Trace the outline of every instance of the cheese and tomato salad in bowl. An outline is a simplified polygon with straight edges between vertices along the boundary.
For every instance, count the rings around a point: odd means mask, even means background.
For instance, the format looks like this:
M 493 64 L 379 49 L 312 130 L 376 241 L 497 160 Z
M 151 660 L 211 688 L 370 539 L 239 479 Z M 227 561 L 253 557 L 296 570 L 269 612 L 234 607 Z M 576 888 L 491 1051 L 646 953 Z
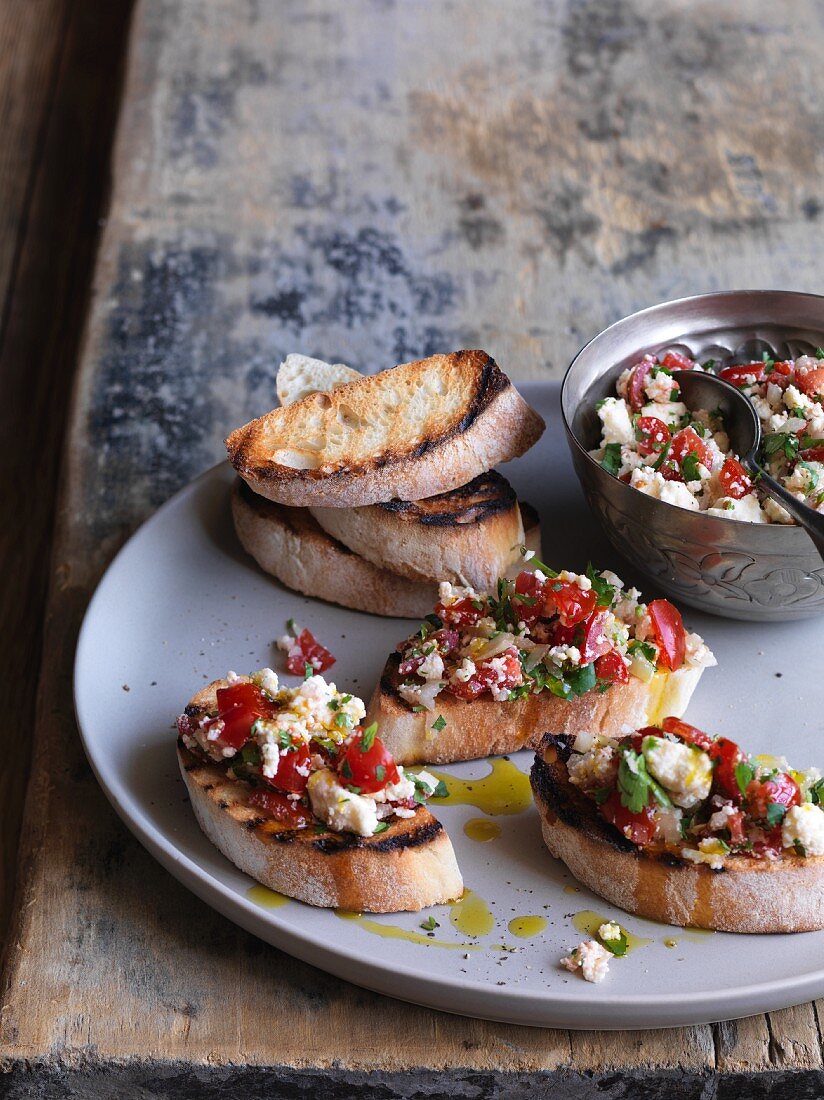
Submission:
M 615 394 L 596 403 L 601 427 L 600 446 L 589 453 L 610 473 L 648 496 L 692 511 L 754 523 L 793 524 L 791 516 L 775 501 L 759 494 L 757 485 L 731 449 L 719 410 L 686 408 L 671 372 L 681 370 L 716 371 L 718 365 L 712 358 L 702 363 L 673 350 L 658 355 L 646 354 L 619 375 Z M 816 355 L 776 361 L 765 354 L 762 360 L 732 365 L 717 370 L 718 376 L 739 388 L 752 402 L 760 419 L 763 436 L 761 459 L 767 471 L 785 485 L 801 502 L 824 514 L 824 350 L 818 349 Z

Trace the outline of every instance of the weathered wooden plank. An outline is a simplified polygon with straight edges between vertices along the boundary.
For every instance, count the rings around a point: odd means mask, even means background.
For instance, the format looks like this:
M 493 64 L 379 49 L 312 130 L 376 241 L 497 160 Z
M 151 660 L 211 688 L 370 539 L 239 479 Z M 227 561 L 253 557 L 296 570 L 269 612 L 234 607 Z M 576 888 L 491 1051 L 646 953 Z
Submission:
M 156 867 L 113 819 L 82 760 L 70 718 L 68 676 L 73 636 L 91 587 L 120 538 L 168 494 L 218 456 L 226 428 L 270 405 L 273 366 L 294 348 L 372 368 L 448 346 L 485 345 L 516 375 L 558 373 L 581 341 L 620 313 L 675 293 L 746 283 L 815 289 L 821 148 L 819 30 L 813 3 L 799 4 L 792 21 L 767 0 L 718 6 L 593 1 L 561 8 L 519 0 L 511 5 L 352 3 L 344 10 L 329 0 L 276 4 L 140 2 L 115 160 L 115 185 L 77 392 L 46 643 L 47 667 L 60 675 L 43 680 L 26 840 L 25 889 L 6 977 L 1 1037 L 12 1060 L 108 1067 L 131 1056 L 148 1065 L 335 1067 L 325 1080 L 343 1089 L 353 1069 L 465 1068 L 455 1088 L 505 1095 L 507 1075 L 566 1072 L 581 1096 L 587 1080 L 608 1096 L 616 1067 L 675 1095 L 700 1095 L 709 1070 L 735 1073 L 781 1065 L 819 1067 L 805 1010 L 755 1021 L 750 1054 L 721 1028 L 715 1052 L 707 1028 L 617 1036 L 533 1031 L 447 1017 L 356 990 L 258 944 L 195 901 Z M 789 49 L 808 78 L 801 86 L 785 62 Z M 404 1045 L 383 1039 L 386 1018 Z M 760 1089 L 786 1086 L 775 1072 Z
M 0 769 L 0 944 L 4 940 L 11 904 L 30 739 L 19 732 L 32 729 L 58 465 L 66 410 L 85 307 L 115 112 L 117 76 L 129 6 L 123 3 L 101 15 L 97 4 L 39 0 L 35 3 L 10 3 L 0 7 L 0 233 L 0 437 L 4 442 L 0 454 L 0 574 L 4 579 L 0 592 L 0 709 L 15 718 L 0 728 L 0 754 L 16 766 Z

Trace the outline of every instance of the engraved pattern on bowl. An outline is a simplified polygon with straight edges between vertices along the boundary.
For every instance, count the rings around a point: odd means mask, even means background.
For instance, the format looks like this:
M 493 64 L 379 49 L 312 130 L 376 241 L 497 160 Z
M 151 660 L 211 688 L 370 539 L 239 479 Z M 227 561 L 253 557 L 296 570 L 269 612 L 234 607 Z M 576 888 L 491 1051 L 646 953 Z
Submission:
M 802 528 L 777 524 L 754 524 L 683 509 L 649 497 L 607 473 L 587 452 L 598 445 L 600 434 L 594 401 L 612 393 L 619 373 L 646 351 L 679 350 L 701 359 L 760 358 L 764 351 L 781 358 L 813 353 L 824 341 L 824 297 L 790 292 L 744 291 L 700 296 L 667 303 L 636 313 L 603 331 L 581 350 L 566 373 L 561 393 L 562 411 L 573 463 L 587 499 L 614 546 L 669 595 L 679 601 L 724 617 L 760 621 L 777 621 L 804 618 L 824 613 L 824 562 Z

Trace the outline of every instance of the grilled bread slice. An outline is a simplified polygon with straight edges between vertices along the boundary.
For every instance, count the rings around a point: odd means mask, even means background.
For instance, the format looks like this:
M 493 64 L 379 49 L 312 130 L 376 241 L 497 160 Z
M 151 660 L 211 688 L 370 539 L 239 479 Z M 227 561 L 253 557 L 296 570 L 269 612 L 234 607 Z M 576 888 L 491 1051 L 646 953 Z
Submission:
M 204 761 L 187 749 L 179 739 L 177 749 L 179 765 L 197 821 L 207 837 L 232 863 L 268 888 L 315 906 L 381 913 L 414 910 L 460 898 L 464 886 L 451 843 L 442 825 L 425 807 L 418 807 L 413 817 L 393 820 L 388 829 L 370 838 L 331 831 L 319 825 L 296 830 L 264 816 L 247 800 L 252 789 L 248 783 L 227 777 L 226 767 Z M 193 718 L 216 711 L 216 690 L 227 682 L 217 680 L 194 696 L 185 712 Z
M 259 497 L 238 477 L 232 492 L 232 511 L 235 528 L 243 548 L 253 556 L 261 568 L 288 587 L 306 595 L 364 612 L 393 617 L 420 619 L 430 611 L 437 597 L 437 585 L 415 582 L 379 567 L 359 556 L 325 532 L 313 518 L 308 509 L 287 507 Z
M 276 380 L 276 389 L 278 398 L 282 406 L 291 404 L 317 392 L 327 392 L 338 388 L 362 377 L 359 372 L 343 364 L 332 364 L 300 354 L 293 353 L 288 355 L 279 368 Z
M 306 595 L 364 612 L 398 618 L 421 619 L 430 611 L 437 599 L 437 584 L 412 581 L 363 559 L 325 532 L 306 509 L 286 507 L 259 497 L 238 477 L 232 491 L 232 514 L 236 532 L 242 545 L 264 571 L 288 587 Z M 525 545 L 541 558 L 540 528 L 537 513 L 528 503 L 520 506 L 523 519 Z
M 679 859 L 670 853 L 638 848 L 597 813 L 594 803 L 570 783 L 566 765 L 574 738 L 550 734 L 542 741 L 531 774 L 532 789 L 539 813 L 544 842 L 553 856 L 562 860 L 577 879 L 596 893 L 629 912 L 668 924 L 743 933 L 788 933 L 824 928 L 824 857 L 805 857 L 784 854 L 779 860 L 756 859 L 743 855 L 728 856 L 721 871 Z
M 437 583 L 440 579 L 470 585 L 480 590 L 490 589 L 518 556 L 518 548 L 525 539 L 516 495 L 508 481 L 494 470 L 480 475 L 462 487 L 418 501 L 394 501 L 355 508 L 311 508 L 312 515 L 329 534 L 372 563 L 415 581 Z
M 664 714 L 682 715 L 700 676 L 700 670 L 684 668 L 676 672 L 657 671 L 647 684 L 632 676 L 626 684 L 614 684 L 605 694 L 594 691 L 573 699 L 562 699 L 547 691 L 497 703 L 489 694 L 467 702 L 444 691 L 436 698 L 434 711 L 418 709 L 404 699 L 399 691 L 400 654 L 391 653 L 367 709 L 367 722 L 378 722 L 382 739 L 399 764 L 407 765 L 422 763 L 447 763 L 518 751 L 527 748 L 536 749 L 546 731 L 576 733 L 583 730 L 615 735 L 626 725 L 637 728 L 653 724 Z
M 500 463 L 524 453 L 541 435 L 545 422 L 524 400 L 491 357 L 482 351 L 462 351 L 410 363 L 355 381 L 328 394 L 317 393 L 267 414 L 232 432 L 226 443 L 233 466 L 256 493 L 288 506 L 349 507 L 372 504 L 393 499 L 417 500 L 451 490 Z

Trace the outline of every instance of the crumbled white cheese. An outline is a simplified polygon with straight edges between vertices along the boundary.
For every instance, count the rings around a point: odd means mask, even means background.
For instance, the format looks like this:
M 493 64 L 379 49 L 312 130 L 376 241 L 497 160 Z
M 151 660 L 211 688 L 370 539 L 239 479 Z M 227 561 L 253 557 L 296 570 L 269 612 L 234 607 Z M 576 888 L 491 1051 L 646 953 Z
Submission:
M 685 639 L 685 664 L 692 668 L 705 668 L 717 666 L 717 660 L 713 653 L 698 634 L 687 632 Z
M 700 840 L 697 849 L 683 848 L 680 853 L 683 858 L 695 863 L 708 865 L 712 870 L 721 870 L 724 865 L 725 858 L 728 853 L 726 845 L 718 839 L 710 837 Z
M 614 779 L 616 772 L 616 757 L 614 748 L 610 743 L 599 745 L 582 754 L 576 752 L 571 754 L 567 763 L 567 768 L 571 784 L 585 790 L 608 786 Z
M 757 496 L 753 493 L 749 493 L 738 499 L 730 497 L 721 497 L 715 502 L 714 506 L 707 509 L 707 514 L 728 518 L 733 518 L 740 521 L 759 523 L 766 522 L 764 514 Z
M 809 802 L 788 809 L 782 823 L 782 842 L 785 847 L 801 846 L 807 856 L 824 856 L 824 812 L 819 806 Z
M 644 737 L 642 748 L 648 770 L 667 791 L 676 805 L 688 810 L 709 796 L 712 781 L 713 764 L 708 754 L 695 747 L 661 737 Z
M 620 926 L 614 921 L 602 923 L 598 930 L 598 935 L 601 940 L 608 942 L 620 940 L 622 933 Z
M 349 791 L 339 783 L 336 775 L 330 768 L 324 768 L 310 776 L 307 789 L 314 814 L 335 831 L 349 831 L 361 836 L 372 836 L 378 824 L 378 818 L 375 800 Z
M 469 586 L 459 586 L 447 581 L 444 581 L 439 583 L 439 601 L 445 608 L 465 598 L 474 600 L 478 599 L 478 594 L 476 590 Z
M 263 691 L 268 695 L 273 698 L 278 694 L 279 688 L 279 680 L 277 675 L 271 668 L 265 667 L 253 673 L 251 679 Z
M 571 972 L 580 969 L 584 979 L 590 982 L 596 983 L 601 981 L 607 976 L 611 954 L 603 945 L 593 940 L 581 942 L 578 947 L 567 956 L 560 960 L 561 965 Z
M 453 677 L 456 681 L 464 683 L 470 680 L 476 671 L 476 664 L 471 658 L 467 657 L 462 659 L 461 665 L 453 672 Z
M 623 399 L 608 397 L 600 405 L 597 411 L 602 423 L 602 445 L 614 443 L 629 443 L 634 441 L 634 432 L 627 404 Z
M 558 646 L 552 646 L 547 653 L 547 658 L 552 662 L 560 665 L 566 663 L 577 666 L 581 664 L 581 654 L 578 647 L 563 644 Z
M 699 503 L 684 483 L 677 481 L 667 481 L 660 472 L 647 467 L 642 467 L 633 471 L 630 483 L 633 487 L 656 499 L 691 510 L 699 510 Z

